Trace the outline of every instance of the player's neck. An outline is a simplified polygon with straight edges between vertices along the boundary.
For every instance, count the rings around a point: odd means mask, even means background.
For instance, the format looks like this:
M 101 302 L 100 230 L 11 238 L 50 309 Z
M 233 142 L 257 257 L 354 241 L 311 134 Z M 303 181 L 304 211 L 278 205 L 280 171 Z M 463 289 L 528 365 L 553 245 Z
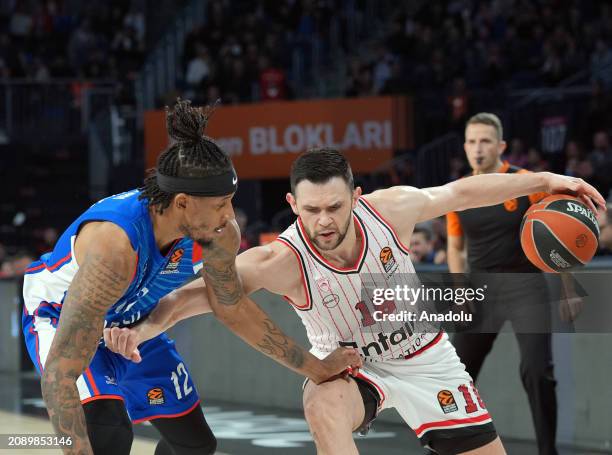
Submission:
M 156 244 L 160 252 L 165 252 L 169 246 L 173 244 L 176 239 L 183 237 L 177 225 L 173 220 L 169 212 L 171 210 L 167 209 L 161 214 L 160 214 L 150 208 L 149 211 L 153 228 L 154 236 Z
M 357 260 L 361 250 L 363 239 L 361 235 L 357 236 L 357 231 L 355 227 L 355 219 L 349 225 L 349 226 L 346 236 L 338 247 L 332 250 L 319 252 L 327 261 L 337 267 L 344 268 L 351 267 Z

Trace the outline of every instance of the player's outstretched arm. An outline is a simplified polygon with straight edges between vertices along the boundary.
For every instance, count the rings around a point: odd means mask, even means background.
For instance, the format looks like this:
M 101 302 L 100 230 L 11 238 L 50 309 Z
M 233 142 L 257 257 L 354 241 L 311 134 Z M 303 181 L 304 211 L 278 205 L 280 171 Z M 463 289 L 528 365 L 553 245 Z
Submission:
M 596 213 L 596 206 L 605 210 L 605 201 L 602 195 L 592 186 L 581 179 L 545 172 L 535 173 L 495 174 L 486 174 L 467 177 L 438 187 L 419 189 L 413 187 L 401 186 L 380 190 L 366 196 L 367 200 L 374 204 L 391 222 L 400 231 L 400 236 L 404 233 L 409 237 L 416 223 L 439 217 L 450 212 L 498 204 L 506 200 L 540 192 L 570 194 L 578 197 Z
M 240 236 L 236 222 L 231 221 L 211 244 L 204 247 L 204 265 L 202 273 L 205 280 L 209 303 L 216 317 L 237 335 L 254 348 L 294 371 L 308 377 L 317 384 L 344 372 L 348 367 L 358 369 L 363 363 L 356 350 L 347 348 L 339 348 L 322 361 L 318 359 L 282 332 L 278 326 L 245 293 L 237 271 L 235 258 L 238 248 Z
M 63 305 L 58 327 L 45 364 L 42 379 L 42 392 L 52 424 L 57 435 L 71 438 L 72 446 L 63 448 L 65 454 L 93 454 L 88 436 L 85 418 L 76 384 L 76 380 L 89 365 L 96 350 L 103 329 L 105 313 L 122 296 L 129 285 L 137 260 L 126 233 L 117 226 L 110 223 L 97 223 L 84 226 L 75 244 L 76 260 L 81 265 L 69 288 Z
M 157 336 L 166 331 L 183 319 L 202 314 L 211 312 L 212 310 L 208 302 L 207 296 L 204 290 L 205 285 L 203 279 L 199 277 L 187 284 L 171 292 L 159 300 L 158 304 L 145 320 L 133 327 L 128 327 L 121 328 L 117 327 L 104 329 L 104 340 L 107 348 L 137 363 L 142 360 L 137 347 L 142 343 Z
M 418 221 L 432 219 L 452 211 L 459 211 L 467 209 L 499 204 L 506 200 L 541 192 L 570 194 L 578 197 L 596 214 L 596 205 L 605 210 L 605 199 L 595 188 L 582 179 L 545 172 L 536 173 L 496 174 L 486 174 L 473 176 L 458 180 L 443 186 L 420 190 L 423 197 L 422 209 Z

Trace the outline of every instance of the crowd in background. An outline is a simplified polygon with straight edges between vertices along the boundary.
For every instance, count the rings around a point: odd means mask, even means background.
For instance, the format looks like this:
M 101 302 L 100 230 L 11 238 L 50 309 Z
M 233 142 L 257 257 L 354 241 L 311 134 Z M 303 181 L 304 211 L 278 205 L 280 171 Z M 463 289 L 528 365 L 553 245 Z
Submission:
M 488 0 L 422 1 L 415 15 L 410 2 L 398 2 L 389 12 L 386 25 L 372 32 L 372 40 L 358 49 L 349 48 L 339 35 L 347 57 L 345 91 L 347 97 L 394 94 L 419 94 L 430 91 L 444 93 L 446 128 L 461 133 L 467 118 L 475 112 L 475 92 L 482 89 L 504 91 L 557 85 L 584 70 L 591 75 L 591 91 L 586 114 L 560 152 L 552 156 L 514 130 L 504 157 L 509 163 L 535 171 L 550 170 L 580 177 L 592 183 L 608 198 L 612 185 L 612 4 L 605 2 L 587 2 L 575 0 Z M 330 19 L 349 4 L 359 9 L 363 2 L 343 2 L 339 0 L 212 0 L 207 3 L 207 22 L 186 35 L 183 53 L 182 81 L 177 89 L 197 104 L 211 104 L 220 98 L 224 104 L 293 99 L 292 72 L 294 49 L 310 50 L 314 39 L 329 40 Z M 0 5 L 0 80 L 23 78 L 43 83 L 58 78 L 109 79 L 128 82 L 134 79 L 146 55 L 145 0 L 113 0 L 84 4 L 75 0 L 1 0 Z M 0 277 L 20 274 L 29 260 L 50 248 L 62 225 L 37 230 L 30 246 L 0 245 Z M 415 262 L 444 264 L 446 241 L 444 221 L 438 219 L 417 228 L 410 246 Z M 386 172 L 384 186 L 416 183 L 417 164 L 408 157 Z M 469 172 L 461 150 L 448 161 L 448 181 L 456 180 Z M 244 229 L 242 248 L 258 244 L 258 236 L 249 227 L 245 212 L 238 212 Z M 601 227 L 612 227 L 605 217 L 600 220 Z
M 78 104 L 80 91 L 94 80 L 114 81 L 117 89 L 117 101 L 134 105 L 133 82 L 144 60 L 146 23 L 143 11 L 145 0 L 112 0 L 101 2 L 80 2 L 76 0 L 5 0 L 0 2 L 0 81 L 16 79 L 42 83 L 47 83 L 59 79 L 73 79 L 71 90 Z
M 356 57 L 350 66 L 348 95 L 361 96 L 375 94 L 415 93 L 424 90 L 447 90 L 457 117 L 465 112 L 470 89 L 491 88 L 516 89 L 556 85 L 565 79 L 587 68 L 594 74 L 600 74 L 606 89 L 612 88 L 612 71 L 601 71 L 612 65 L 612 5 L 607 2 L 587 2 L 567 0 L 545 0 L 541 1 L 513 0 L 478 1 L 462 0 L 444 1 L 434 0 L 426 2 L 416 15 L 406 14 L 411 7 L 410 2 L 400 2 L 388 25 L 388 32 L 378 44 L 373 54 L 364 58 Z

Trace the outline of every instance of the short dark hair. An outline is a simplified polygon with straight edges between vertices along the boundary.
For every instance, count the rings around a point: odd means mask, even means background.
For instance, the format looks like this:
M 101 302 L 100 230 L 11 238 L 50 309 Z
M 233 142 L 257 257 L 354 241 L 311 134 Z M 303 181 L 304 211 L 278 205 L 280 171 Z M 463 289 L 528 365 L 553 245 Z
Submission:
M 413 231 L 413 234 L 417 234 L 419 233 L 423 234 L 426 241 L 429 242 L 432 240 L 432 233 L 429 229 L 422 227 L 415 227 Z
M 466 125 L 466 130 L 468 125 L 482 124 L 486 125 L 491 126 L 495 129 L 498 141 L 503 141 L 503 129 L 501 121 L 498 116 L 492 113 L 482 112 L 471 117 L 468 121 Z
M 214 108 L 208 107 L 204 109 L 191 106 L 190 100 L 182 100 L 178 98 L 175 106 L 171 109 L 166 106 L 166 123 L 168 134 L 172 143 L 159 157 L 157 161 L 157 167 L 149 170 L 139 197 L 141 199 L 148 198 L 150 206 L 156 206 L 156 211 L 161 214 L 168 207 L 176 193 L 169 193 L 160 189 L 156 177 L 156 170 L 163 175 L 174 177 L 209 177 L 223 174 L 233 168 L 230 158 L 212 138 L 203 134 Z
M 303 153 L 292 163 L 290 177 L 291 191 L 295 195 L 296 186 L 302 181 L 306 180 L 316 184 L 322 184 L 327 182 L 334 177 L 341 177 L 353 192 L 354 188 L 354 181 L 352 171 L 348 162 L 344 156 L 337 150 L 329 148 L 315 148 Z

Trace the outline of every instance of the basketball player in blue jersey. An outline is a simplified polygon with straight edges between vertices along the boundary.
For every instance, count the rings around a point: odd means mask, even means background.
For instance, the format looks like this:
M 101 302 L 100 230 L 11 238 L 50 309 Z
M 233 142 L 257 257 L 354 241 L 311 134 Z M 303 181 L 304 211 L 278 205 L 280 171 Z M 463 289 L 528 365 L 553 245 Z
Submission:
M 146 360 L 141 343 L 188 316 L 213 310 L 216 316 L 237 334 L 247 339 L 258 324 L 270 324 L 265 320 L 251 320 L 247 294 L 263 288 L 287 298 L 305 324 L 314 355 L 324 359 L 339 346 L 354 346 L 365 360 L 360 371 L 345 380 L 338 377 L 320 384 L 307 380 L 303 392 L 304 411 L 319 455 L 354 455 L 358 453 L 351 431 L 366 430 L 379 411 L 386 408 L 395 408 L 425 446 L 442 455 L 460 454 L 484 455 L 505 453 L 488 411 L 444 332 L 423 324 L 410 326 L 401 322 L 390 328 L 376 322 L 376 308 L 365 303 L 361 293 L 363 281 L 374 280 L 389 289 L 407 282 L 415 286 L 414 271 L 407 246 L 416 223 L 440 216 L 450 211 L 494 204 L 507 199 L 540 191 L 576 193 L 592 208 L 605 205 L 602 196 L 591 186 L 581 180 L 548 173 L 517 175 L 494 174 L 470 177 L 441 187 L 423 189 L 395 187 L 364 195 L 354 185 L 351 169 L 343 155 L 335 150 L 323 149 L 306 152 L 294 162 L 291 174 L 291 192 L 286 197 L 298 219 L 271 244 L 250 249 L 236 257 L 240 236 L 234 222 L 215 235 L 210 249 L 216 253 L 204 257 L 205 288 L 200 298 L 177 304 L 160 303 L 149 319 L 133 329 L 114 328 L 105 330 L 106 345 L 126 358 Z M 411 305 L 396 301 L 385 301 L 378 311 L 399 314 Z M 271 332 L 270 342 L 255 345 L 263 353 L 280 345 Z
M 180 287 L 202 267 L 202 254 L 213 256 L 218 253 L 211 247 L 213 238 L 222 234 L 234 217 L 231 200 L 237 188 L 237 177 L 229 158 L 213 140 L 203 135 L 209 113 L 190 106 L 190 102 L 179 100 L 174 109 L 167 111 L 167 129 L 173 144 L 159 156 L 156 170 L 146 178 L 143 188 L 103 199 L 88 209 L 63 233 L 53 251 L 30 266 L 25 277 L 23 328 L 29 353 L 42 379 L 42 394 L 57 436 L 69 437 L 73 443 L 63 451 L 70 454 L 128 454 L 133 440 L 132 424 L 150 420 L 163 436 L 154 454 L 181 455 L 210 454 L 215 451 L 216 441 L 202 413 L 194 383 L 172 340 L 162 334 L 141 345 L 142 362 L 133 363 L 108 350 L 101 341 L 104 327 L 128 327 L 145 320 L 159 302 L 187 304 L 195 298 L 200 302 L 202 291 L 197 280 Z M 252 345 L 265 344 L 272 333 L 284 349 L 269 348 L 266 353 L 279 362 L 319 383 L 351 366 L 359 367 L 361 362 L 354 349 L 339 349 L 321 362 L 284 335 L 254 303 L 242 307 L 255 324 L 246 337 Z

